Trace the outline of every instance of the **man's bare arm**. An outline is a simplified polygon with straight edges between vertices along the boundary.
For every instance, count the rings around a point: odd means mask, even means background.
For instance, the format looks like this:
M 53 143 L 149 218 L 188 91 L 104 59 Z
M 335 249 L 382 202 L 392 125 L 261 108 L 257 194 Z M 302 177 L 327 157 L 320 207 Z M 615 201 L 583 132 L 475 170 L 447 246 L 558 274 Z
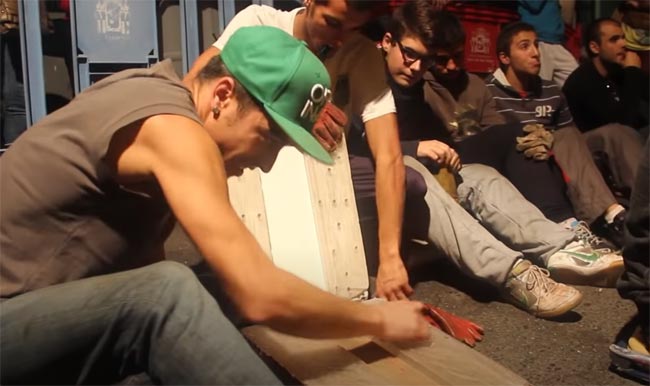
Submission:
M 378 279 L 378 292 L 391 300 L 402 299 L 412 294 L 412 290 L 408 283 L 408 275 L 405 270 L 400 251 L 405 193 L 405 170 L 399 141 L 396 114 L 386 114 L 365 122 L 365 131 L 368 139 L 368 143 L 374 157 L 376 166 L 376 197 L 379 227 L 379 249 L 380 273 Z
M 313 338 L 345 337 L 369 334 L 388 339 L 417 339 L 427 336 L 426 323 L 421 315 L 422 304 L 414 302 L 401 302 L 391 309 L 389 305 L 369 306 L 344 300 L 322 291 L 287 272 L 276 268 L 241 221 L 229 203 L 226 177 L 221 157 L 213 141 L 199 124 L 185 117 L 167 115 L 153 117 L 146 120 L 131 146 L 120 156 L 118 164 L 122 173 L 152 174 L 158 181 L 176 217 L 219 278 L 226 291 L 245 317 L 254 322 L 265 324 L 284 332 Z M 179 130 L 169 130 L 170 126 Z

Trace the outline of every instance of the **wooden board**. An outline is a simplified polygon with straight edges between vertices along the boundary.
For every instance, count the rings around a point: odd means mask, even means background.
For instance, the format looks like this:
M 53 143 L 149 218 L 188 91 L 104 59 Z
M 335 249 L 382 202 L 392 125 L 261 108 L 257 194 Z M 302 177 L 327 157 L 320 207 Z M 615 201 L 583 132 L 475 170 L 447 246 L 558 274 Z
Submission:
M 243 329 L 243 334 L 263 352 L 272 358 L 303 384 L 310 385 L 504 385 L 529 385 L 527 381 L 506 368 L 436 329 L 432 329 L 432 338 L 426 343 L 409 345 L 405 344 L 397 345 L 370 338 L 336 339 L 314 340 L 286 335 L 262 326 L 254 326 Z
M 368 282 L 365 258 L 346 147 L 344 142 L 333 155 L 336 164 L 328 166 L 302 155 L 292 148 L 283 148 L 273 169 L 266 175 L 257 170 L 248 171 L 241 176 L 229 179 L 229 190 L 232 204 L 248 228 L 271 256 L 276 265 L 336 295 L 351 299 L 362 299 L 367 296 Z M 432 330 L 432 341 L 415 346 L 397 345 L 366 338 L 330 340 L 313 340 L 288 336 L 261 326 L 253 326 L 243 330 L 249 340 L 302 383 L 310 385 L 462 385 L 481 384 L 504 385 L 526 385 L 526 381 L 497 363 L 437 330 Z
M 367 296 L 368 283 L 367 271 L 346 146 L 343 142 L 333 156 L 336 164 L 329 166 L 297 152 L 295 148 L 287 147 L 282 150 L 272 170 L 266 176 L 258 169 L 246 171 L 241 177 L 233 177 L 228 180 L 231 203 L 249 229 L 278 266 L 295 274 L 321 288 L 342 297 L 353 299 Z

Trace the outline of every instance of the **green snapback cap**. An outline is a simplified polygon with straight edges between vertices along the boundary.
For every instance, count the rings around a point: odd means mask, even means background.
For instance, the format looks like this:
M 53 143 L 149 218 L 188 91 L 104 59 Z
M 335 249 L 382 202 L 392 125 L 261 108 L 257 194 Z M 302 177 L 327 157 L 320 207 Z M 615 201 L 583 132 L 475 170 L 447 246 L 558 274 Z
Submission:
M 329 164 L 334 163 L 331 157 L 310 132 L 321 110 L 329 99 L 330 93 L 330 78 L 326 69 L 319 59 L 309 51 L 306 45 L 278 28 L 266 26 L 240 27 L 229 39 L 221 53 L 221 58 L 229 71 L 255 99 L 259 101 L 270 116 L 301 150 L 322 162 Z

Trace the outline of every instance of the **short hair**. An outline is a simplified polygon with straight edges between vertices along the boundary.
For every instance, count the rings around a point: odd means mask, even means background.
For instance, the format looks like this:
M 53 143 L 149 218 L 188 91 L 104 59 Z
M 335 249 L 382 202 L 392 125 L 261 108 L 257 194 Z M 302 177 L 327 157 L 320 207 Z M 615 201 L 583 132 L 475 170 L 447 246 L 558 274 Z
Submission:
M 348 6 L 356 11 L 363 12 L 373 12 L 382 7 L 386 7 L 386 0 L 345 0 Z M 320 5 L 328 5 L 330 0 L 315 0 L 315 4 Z
M 433 44 L 436 49 L 442 49 L 448 51 L 452 51 L 460 46 L 464 46 L 466 38 L 465 32 L 460 20 L 456 15 L 449 11 L 443 10 L 435 12 L 432 22 L 433 26 L 434 39 Z
M 618 26 L 620 26 L 619 22 L 609 17 L 605 17 L 594 20 L 585 28 L 583 41 L 585 49 L 590 58 L 598 55 L 592 52 L 589 46 L 591 41 L 601 44 L 601 26 L 606 23 L 612 23 Z
M 515 36 L 521 32 L 536 32 L 535 28 L 531 25 L 527 23 L 519 21 L 515 21 L 517 22 L 510 23 L 504 26 L 501 30 L 498 36 L 496 46 L 496 51 L 497 59 L 502 52 L 509 56 L 510 56 L 510 48 L 512 41 Z
M 235 81 L 234 95 L 238 103 L 239 109 L 241 111 L 247 110 L 251 107 L 260 105 L 231 73 L 227 68 L 220 55 L 213 56 L 199 73 L 197 77 L 200 83 L 205 83 L 218 78 L 227 77 L 232 77 Z
M 386 31 L 390 33 L 395 41 L 399 41 L 406 35 L 411 35 L 419 38 L 427 49 L 431 50 L 435 48 L 436 37 L 434 32 L 435 26 L 434 18 L 435 14 L 430 0 L 412 0 L 397 8 L 386 22 Z

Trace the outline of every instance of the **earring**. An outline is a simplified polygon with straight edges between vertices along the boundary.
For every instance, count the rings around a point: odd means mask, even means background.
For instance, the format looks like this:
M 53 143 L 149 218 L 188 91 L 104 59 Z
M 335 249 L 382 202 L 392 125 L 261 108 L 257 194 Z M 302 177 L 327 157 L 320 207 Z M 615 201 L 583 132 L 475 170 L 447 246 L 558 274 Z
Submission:
M 217 119 L 220 115 L 220 110 L 218 106 L 216 106 L 212 108 L 212 112 L 215 119 Z

